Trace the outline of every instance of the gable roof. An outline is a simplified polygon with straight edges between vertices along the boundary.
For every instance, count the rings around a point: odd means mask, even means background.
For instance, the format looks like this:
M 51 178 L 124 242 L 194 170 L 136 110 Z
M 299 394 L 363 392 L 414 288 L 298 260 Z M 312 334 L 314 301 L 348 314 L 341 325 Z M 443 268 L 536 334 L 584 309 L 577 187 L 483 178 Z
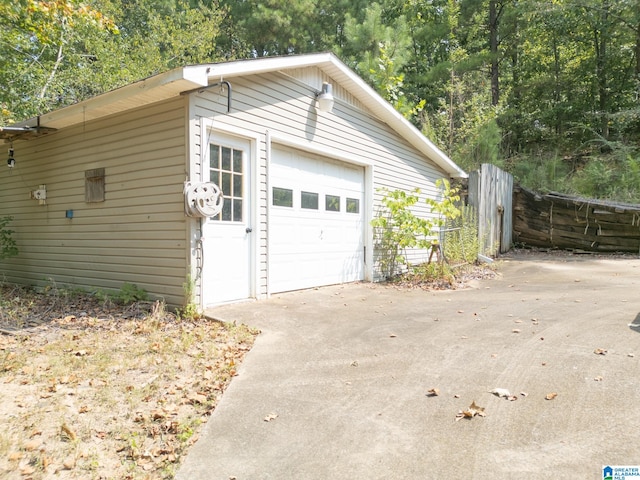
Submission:
M 317 67 L 337 82 L 352 95 L 361 102 L 376 116 L 386 123 L 401 136 L 451 176 L 464 178 L 468 175 L 450 159 L 363 80 L 332 53 L 312 54 L 242 60 L 220 63 L 187 66 L 156 75 L 86 100 L 42 115 L 16 125 L 27 128 L 44 127 L 58 129 L 96 119 L 173 97 L 188 91 L 208 86 L 222 79 L 227 80 L 241 76 L 308 67 Z

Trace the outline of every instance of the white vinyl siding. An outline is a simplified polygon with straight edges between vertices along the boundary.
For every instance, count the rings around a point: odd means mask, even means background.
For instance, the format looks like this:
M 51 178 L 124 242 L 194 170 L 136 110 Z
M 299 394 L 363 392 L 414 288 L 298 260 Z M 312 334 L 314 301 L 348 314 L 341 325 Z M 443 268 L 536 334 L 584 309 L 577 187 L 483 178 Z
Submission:
M 163 297 L 170 305 L 182 305 L 184 284 L 187 272 L 188 248 L 182 190 L 186 172 L 186 128 L 184 96 L 172 100 L 69 128 L 35 139 L 13 142 L 17 166 L 11 173 L 7 169 L 0 174 L 0 215 L 11 215 L 15 218 L 11 225 L 20 252 L 18 257 L 5 260 L 1 266 L 6 281 L 37 285 L 43 285 L 53 281 L 57 284 L 94 289 L 119 289 L 124 282 L 134 283 L 156 297 Z M 85 203 L 85 170 L 105 168 L 105 202 Z M 29 199 L 29 191 L 46 184 L 47 196 L 46 205 L 39 205 L 37 201 Z M 66 210 L 73 210 L 73 219 L 65 218 Z
M 240 78 L 228 78 L 233 87 L 232 112 L 226 113 L 227 97 L 214 88 L 195 95 L 192 114 L 197 123 L 203 118 L 210 119 L 214 127 L 221 124 L 252 132 L 259 138 L 257 165 L 259 178 L 258 206 L 259 224 L 254 229 L 259 235 L 258 251 L 260 264 L 257 291 L 259 296 L 267 293 L 267 227 L 266 223 L 267 185 L 266 139 L 268 134 L 283 135 L 296 139 L 303 143 L 311 141 L 316 149 L 327 149 L 340 152 L 343 157 L 352 158 L 355 163 L 373 164 L 373 216 L 379 208 L 381 196 L 379 188 L 411 190 L 416 187 L 421 188 L 423 197 L 437 195 L 434 181 L 447 175 L 402 138 L 390 127 L 354 104 L 350 98 L 340 98 L 340 88 L 334 88 L 335 105 L 332 113 L 320 113 L 316 112 L 314 95 L 324 79 L 339 83 L 322 75 L 315 67 L 304 72 L 305 82 L 311 82 L 315 71 L 316 88 L 291 76 L 278 73 L 256 75 Z M 206 144 L 206 139 L 192 138 L 192 149 L 196 156 L 200 150 L 200 144 Z M 427 252 L 417 251 L 411 253 L 409 260 L 413 262 L 426 258 Z M 428 216 L 429 210 L 423 201 L 415 207 L 416 214 Z M 298 70 L 298 76 L 303 76 Z

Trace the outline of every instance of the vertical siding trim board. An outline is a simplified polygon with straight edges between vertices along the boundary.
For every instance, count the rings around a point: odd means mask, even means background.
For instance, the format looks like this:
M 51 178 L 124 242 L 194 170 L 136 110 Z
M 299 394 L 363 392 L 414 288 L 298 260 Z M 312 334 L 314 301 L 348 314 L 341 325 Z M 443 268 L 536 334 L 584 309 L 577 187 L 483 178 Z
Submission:
M 185 214 L 186 222 L 186 227 L 185 232 L 187 236 L 187 270 L 189 278 L 184 280 L 192 282 L 192 293 L 193 297 L 190 299 L 185 299 L 185 303 L 189 301 L 198 306 L 202 305 L 201 293 L 202 283 L 202 264 L 201 219 L 188 217 Z M 187 128 L 185 134 L 186 154 L 185 165 L 186 167 L 184 180 L 198 181 L 201 179 L 200 164 L 201 157 L 199 147 L 200 138 L 198 135 L 200 131 L 198 119 L 194 116 L 196 102 L 193 95 L 188 95 L 185 104 L 185 115 Z
M 272 158 L 272 133 L 267 129 L 265 136 L 265 179 L 266 201 L 265 224 L 264 231 L 265 229 L 266 241 L 265 263 L 264 267 L 266 287 L 265 292 L 267 298 L 271 297 L 270 266 L 270 255 L 269 230 L 270 220 L 269 222 L 272 202 L 272 194 L 271 189 L 270 174 Z

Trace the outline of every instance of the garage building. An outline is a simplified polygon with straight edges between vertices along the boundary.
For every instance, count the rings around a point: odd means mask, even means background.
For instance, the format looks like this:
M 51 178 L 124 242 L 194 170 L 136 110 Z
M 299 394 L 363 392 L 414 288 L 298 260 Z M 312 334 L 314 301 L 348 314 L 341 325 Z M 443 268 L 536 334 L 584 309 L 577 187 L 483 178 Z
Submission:
M 193 301 L 201 308 L 251 298 L 264 298 L 274 293 L 346 282 L 379 280 L 371 221 L 380 209 L 381 188 L 410 190 L 419 187 L 423 196 L 437 197 L 436 181 L 441 178 L 462 177 L 466 174 L 332 53 L 306 55 L 265 58 L 185 67 L 167 72 L 27 121 L 0 135 L 13 150 L 16 166 L 0 171 L 0 216 L 10 215 L 20 254 L 0 263 L 6 281 L 38 285 L 51 282 L 90 289 L 119 289 L 124 282 L 133 283 L 174 306 Z M 414 251 L 412 261 L 423 259 L 427 252 Z M 423 201 L 416 213 L 430 215 Z M 218 192 L 225 198 L 220 211 Z

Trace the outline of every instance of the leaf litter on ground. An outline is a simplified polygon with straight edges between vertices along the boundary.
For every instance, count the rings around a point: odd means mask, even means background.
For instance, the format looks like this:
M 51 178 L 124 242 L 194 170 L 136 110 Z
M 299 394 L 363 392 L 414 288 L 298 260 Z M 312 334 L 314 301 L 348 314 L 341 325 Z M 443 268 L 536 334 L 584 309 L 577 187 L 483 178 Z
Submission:
M 156 302 L 142 302 L 126 306 L 100 300 L 91 295 L 53 290 L 42 292 L 5 284 L 0 286 L 0 427 L 0 478 L 19 479 L 115 478 L 132 480 L 173 478 L 183 457 L 198 435 L 245 355 L 252 347 L 257 332 L 243 325 L 226 324 L 206 319 L 181 319 Z

